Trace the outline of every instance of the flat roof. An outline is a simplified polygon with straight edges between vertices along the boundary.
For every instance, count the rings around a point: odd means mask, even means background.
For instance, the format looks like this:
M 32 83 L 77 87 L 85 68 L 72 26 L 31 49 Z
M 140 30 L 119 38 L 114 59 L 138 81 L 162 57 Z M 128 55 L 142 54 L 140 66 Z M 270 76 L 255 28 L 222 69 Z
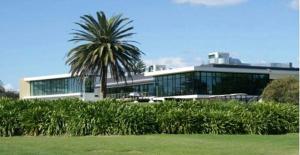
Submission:
M 199 71 L 224 72 L 243 73 L 249 73 L 268 74 L 272 73 L 281 74 L 294 74 L 298 72 L 299 72 L 299 68 L 288 68 L 278 67 L 258 66 L 236 65 L 215 64 L 205 64 L 207 65 L 194 66 L 178 68 L 158 71 L 148 72 L 145 73 L 145 76 L 156 76 L 168 74 L 182 73 L 186 72 Z
M 182 73 L 186 72 L 197 71 L 205 71 L 220 72 L 224 72 L 245 73 L 263 73 L 268 74 L 272 72 L 272 73 L 283 74 L 299 74 L 299 68 L 270 67 L 268 66 L 257 66 L 239 65 L 217 64 L 205 64 L 207 65 L 194 66 L 184 67 L 172 69 L 162 70 L 160 71 L 146 72 L 142 74 L 133 75 L 132 78 L 128 77 L 125 79 L 129 82 L 136 81 L 146 81 L 153 80 L 151 76 L 156 76 L 168 74 Z M 22 79 L 25 81 L 35 81 L 42 80 L 55 79 L 66 78 L 71 77 L 71 74 L 60 74 L 56 75 L 41 76 L 33 77 L 29 77 Z M 124 81 L 120 81 L 118 82 L 111 78 L 107 78 L 107 83 L 111 84 L 120 83 L 124 83 Z
M 29 77 L 22 79 L 25 81 L 35 81 L 42 80 L 55 79 L 66 78 L 71 77 L 71 74 L 56 74 L 58 75 L 53 75 L 41 76 L 33 77 Z
M 283 67 L 279 67 L 263 66 L 259 66 L 243 65 L 237 65 L 221 64 L 209 64 L 208 66 L 216 67 L 225 68 L 240 68 L 255 69 L 264 69 L 279 70 L 297 71 L 299 71 L 299 68 L 289 67 L 291 68 Z

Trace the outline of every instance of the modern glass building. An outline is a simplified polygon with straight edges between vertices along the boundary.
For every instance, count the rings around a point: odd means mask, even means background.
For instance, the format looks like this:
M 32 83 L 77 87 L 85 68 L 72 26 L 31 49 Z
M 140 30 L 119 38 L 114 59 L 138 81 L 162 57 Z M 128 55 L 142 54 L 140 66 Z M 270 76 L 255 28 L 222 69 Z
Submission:
M 152 66 L 150 71 L 148 71 L 143 74 L 136 75 L 124 81 L 117 82 L 112 79 L 108 79 L 108 97 L 115 98 L 128 98 L 131 93 L 139 94 L 140 97 L 151 98 L 168 98 L 172 97 L 177 98 L 204 98 L 213 95 L 217 95 L 239 93 L 244 93 L 250 95 L 260 95 L 265 87 L 271 80 L 291 76 L 298 78 L 299 76 L 299 68 L 285 67 L 271 67 L 239 65 L 230 65 L 211 64 L 207 65 L 195 66 L 172 69 L 156 69 Z M 97 82 L 97 77 L 90 77 L 82 79 L 78 77 L 72 77 L 68 74 L 60 75 L 26 78 L 21 80 L 20 93 L 20 98 L 25 99 L 40 98 L 49 99 L 53 99 L 69 97 L 73 97 L 80 98 L 84 100 L 97 100 L 101 99 L 99 80 Z

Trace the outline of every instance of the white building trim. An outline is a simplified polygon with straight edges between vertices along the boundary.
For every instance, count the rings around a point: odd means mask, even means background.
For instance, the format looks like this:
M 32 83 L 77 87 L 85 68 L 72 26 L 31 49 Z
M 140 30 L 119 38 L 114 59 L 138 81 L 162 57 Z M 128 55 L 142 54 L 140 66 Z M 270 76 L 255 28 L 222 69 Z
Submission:
M 179 73 L 188 72 L 195 71 L 195 66 L 190 66 L 188 67 L 184 67 L 172 69 L 163 70 L 159 71 L 147 72 L 144 73 L 145 76 L 155 76 L 169 74 Z
M 197 71 L 201 71 L 218 72 L 222 72 L 241 73 L 254 73 L 270 74 L 278 74 L 291 75 L 295 75 L 295 76 L 299 74 L 299 71 L 287 70 L 262 69 L 246 68 L 232 68 L 220 67 L 202 66 L 192 66 L 190 67 L 186 67 L 178 68 L 167 70 L 157 71 L 151 72 L 147 72 L 146 71 L 145 76 L 155 76 L 171 74 L 188 72 Z
M 56 75 L 52 75 L 44 76 L 32 77 L 24 78 L 24 81 L 30 81 L 45 80 L 53 79 L 66 78 L 71 77 L 71 74 L 60 74 Z
M 41 99 L 41 98 L 45 99 L 50 98 L 48 99 L 55 98 L 70 97 L 81 97 L 81 94 L 83 93 L 70 93 L 66 94 L 61 94 L 47 95 L 31 96 L 27 96 L 22 99 Z

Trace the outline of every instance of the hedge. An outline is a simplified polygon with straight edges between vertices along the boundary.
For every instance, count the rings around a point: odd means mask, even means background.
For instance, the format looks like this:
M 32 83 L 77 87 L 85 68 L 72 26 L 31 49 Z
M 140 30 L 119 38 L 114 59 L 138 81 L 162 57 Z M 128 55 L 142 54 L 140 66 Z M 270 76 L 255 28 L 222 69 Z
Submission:
M 219 134 L 283 134 L 291 132 L 298 132 L 298 106 L 290 104 L 264 103 L 253 103 L 247 104 L 234 101 L 225 102 L 223 101 L 186 101 L 180 102 L 172 101 L 168 101 L 161 103 L 129 103 L 113 100 L 104 100 L 96 102 L 86 102 L 78 100 L 56 100 L 52 101 L 38 100 L 22 100 L 0 99 L 0 136 L 5 136 L 28 135 L 34 136 L 41 135 L 71 135 L 75 136 L 96 135 L 127 135 L 158 134 L 162 133 L 169 134 L 191 134 L 196 133 Z

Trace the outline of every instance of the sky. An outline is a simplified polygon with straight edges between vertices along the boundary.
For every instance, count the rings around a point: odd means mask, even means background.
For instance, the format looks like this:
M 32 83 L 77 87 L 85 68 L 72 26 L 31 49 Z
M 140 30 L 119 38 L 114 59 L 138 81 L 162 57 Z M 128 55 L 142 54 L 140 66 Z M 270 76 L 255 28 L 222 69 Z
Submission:
M 74 29 L 80 29 L 73 23 L 80 22 L 80 16 L 87 14 L 94 15 L 98 11 L 103 11 L 109 16 L 121 14 L 133 20 L 134 32 L 136 33 L 131 39 L 139 42 L 138 47 L 144 52 L 143 59 L 147 64 L 156 63 L 165 64 L 171 67 L 180 67 L 207 63 L 207 54 L 214 51 L 229 52 L 232 57 L 239 58 L 243 62 L 250 63 L 291 62 L 297 67 L 299 63 L 298 49 L 299 25 L 299 0 L 151 0 L 41 0 L 1 0 L 0 5 L 0 79 L 7 89 L 19 90 L 19 80 L 25 77 L 39 76 L 65 73 L 69 72 L 69 66 L 65 65 L 67 51 L 78 45 L 68 41 Z

